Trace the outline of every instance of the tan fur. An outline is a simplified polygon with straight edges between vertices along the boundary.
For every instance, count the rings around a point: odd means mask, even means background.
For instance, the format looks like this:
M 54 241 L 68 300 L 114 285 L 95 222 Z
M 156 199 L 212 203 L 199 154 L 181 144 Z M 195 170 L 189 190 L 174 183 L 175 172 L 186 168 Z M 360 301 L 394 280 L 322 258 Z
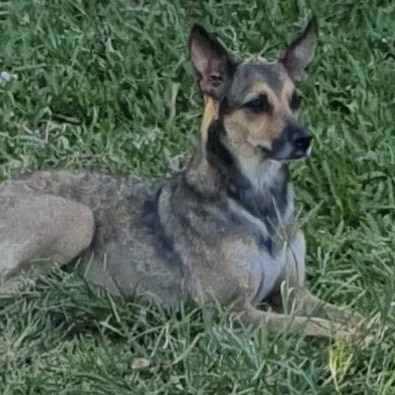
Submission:
M 249 114 L 243 110 L 239 110 L 226 117 L 224 123 L 233 143 L 237 146 L 241 146 L 240 149 L 244 151 L 243 155 L 250 156 L 254 155 L 254 148 L 261 145 L 269 149 L 272 149 L 272 142 L 275 138 L 279 137 L 283 128 L 284 128 L 285 122 L 280 114 L 266 117 L 262 120 L 262 116 L 254 114 Z
M 206 145 L 207 139 L 207 133 L 209 126 L 212 122 L 213 120 L 217 119 L 218 115 L 218 103 L 212 98 L 208 96 L 205 96 L 204 99 L 205 102 L 203 114 L 200 130 L 201 140 L 202 146 Z

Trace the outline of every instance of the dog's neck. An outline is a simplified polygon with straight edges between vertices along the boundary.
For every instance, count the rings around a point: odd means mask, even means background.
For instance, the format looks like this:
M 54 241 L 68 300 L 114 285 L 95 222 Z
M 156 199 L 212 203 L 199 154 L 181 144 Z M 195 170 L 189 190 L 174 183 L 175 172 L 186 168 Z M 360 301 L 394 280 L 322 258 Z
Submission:
M 274 211 L 281 215 L 291 206 L 293 207 L 293 197 L 289 187 L 289 174 L 287 165 L 271 160 L 263 160 L 258 163 L 254 160 L 239 162 L 232 154 L 222 141 L 222 137 L 226 132 L 222 123 L 218 118 L 219 103 L 209 97 L 205 97 L 205 104 L 200 131 L 201 144 L 185 172 L 185 179 L 198 193 L 209 198 L 214 198 L 218 196 L 227 196 L 240 204 L 256 217 L 268 216 L 268 212 Z
M 185 173 L 186 181 L 200 194 L 209 198 L 214 198 L 218 196 L 224 196 L 234 200 L 255 216 L 260 218 L 273 216 L 277 217 L 284 215 L 293 204 L 292 195 L 289 191 L 289 178 L 287 165 L 269 159 L 263 160 L 258 164 L 252 161 L 241 164 L 226 147 L 221 138 L 226 131 L 221 121 L 217 119 L 216 113 L 210 104 L 210 108 L 205 107 L 201 131 L 201 146 L 193 158 Z M 270 221 L 277 222 L 277 219 L 271 218 Z M 211 121 L 208 127 L 206 125 Z

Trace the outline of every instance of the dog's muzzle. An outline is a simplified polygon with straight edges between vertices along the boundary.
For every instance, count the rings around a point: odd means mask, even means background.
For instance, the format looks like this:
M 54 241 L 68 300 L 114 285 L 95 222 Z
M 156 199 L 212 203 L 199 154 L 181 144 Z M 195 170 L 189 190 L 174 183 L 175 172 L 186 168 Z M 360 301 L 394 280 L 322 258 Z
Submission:
M 309 155 L 313 138 L 313 136 L 310 131 L 296 124 L 289 124 L 283 131 L 280 137 L 273 141 L 272 147 L 271 151 L 267 151 L 267 155 L 273 159 L 282 160 L 292 160 L 304 158 Z
M 303 152 L 307 152 L 309 150 L 313 136 L 310 132 L 304 129 L 300 129 L 293 137 L 292 143 L 296 150 Z

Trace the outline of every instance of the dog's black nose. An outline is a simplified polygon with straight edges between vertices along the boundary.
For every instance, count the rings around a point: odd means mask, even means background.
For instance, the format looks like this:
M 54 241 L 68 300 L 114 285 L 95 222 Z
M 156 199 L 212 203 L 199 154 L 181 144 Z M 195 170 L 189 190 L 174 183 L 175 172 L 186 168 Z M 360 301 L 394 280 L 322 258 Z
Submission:
M 300 129 L 294 134 L 293 139 L 293 143 L 294 147 L 300 150 L 305 151 L 309 148 L 313 136 L 310 132 L 305 129 Z

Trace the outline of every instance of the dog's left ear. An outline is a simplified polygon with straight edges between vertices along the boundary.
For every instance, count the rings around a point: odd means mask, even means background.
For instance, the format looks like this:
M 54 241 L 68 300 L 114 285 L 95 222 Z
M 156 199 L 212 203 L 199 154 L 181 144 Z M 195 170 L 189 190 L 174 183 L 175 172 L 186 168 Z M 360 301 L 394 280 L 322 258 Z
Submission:
M 285 67 L 291 77 L 295 82 L 299 82 L 305 79 L 306 75 L 305 69 L 313 59 L 317 40 L 317 36 L 318 26 L 316 17 L 314 16 L 309 22 L 305 29 L 285 51 L 279 60 Z
M 195 24 L 192 28 L 189 39 L 189 56 L 197 73 L 198 84 L 203 93 L 217 100 L 221 99 L 230 83 L 232 77 L 233 63 L 230 56 L 220 43 L 209 34 L 202 26 Z

